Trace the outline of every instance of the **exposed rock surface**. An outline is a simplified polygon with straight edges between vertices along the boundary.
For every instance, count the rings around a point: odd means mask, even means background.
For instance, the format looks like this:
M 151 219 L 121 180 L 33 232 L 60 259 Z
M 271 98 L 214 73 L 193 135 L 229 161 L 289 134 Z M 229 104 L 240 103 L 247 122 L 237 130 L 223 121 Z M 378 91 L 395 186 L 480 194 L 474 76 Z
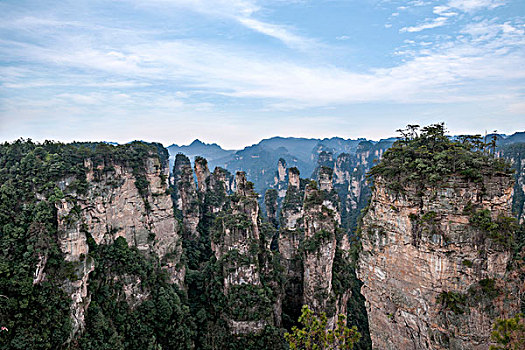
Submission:
M 288 183 L 287 163 L 284 159 L 280 158 L 278 162 L 278 167 L 272 188 L 276 189 L 278 192 L 279 202 L 283 201 L 282 200 L 285 196 Z
M 182 219 L 184 230 L 184 238 L 197 239 L 199 235 L 197 228 L 200 219 L 199 202 L 190 160 L 184 154 L 177 154 L 175 161 L 173 175 L 175 190 L 175 194 L 174 195 L 177 208 L 182 214 Z M 199 172 L 201 187 L 205 187 L 205 177 L 204 172 Z M 199 163 L 201 167 L 203 165 Z
M 178 225 L 173 214 L 173 205 L 169 194 L 167 181 L 169 170 L 166 164 L 161 164 L 158 158 L 153 156 L 145 160 L 143 176 L 147 187 L 141 192 L 137 185 L 139 178 L 131 168 L 117 163 L 97 165 L 95 168 L 90 160 L 85 161 L 88 188 L 85 194 L 71 193 L 56 204 L 59 238 L 60 245 L 66 260 L 75 264 L 78 280 L 66 283 L 64 288 L 72 297 L 71 311 L 73 322 L 72 336 L 84 327 L 84 315 L 90 301 L 87 289 L 90 273 L 95 267 L 89 255 L 88 236 L 97 244 L 111 244 L 119 237 L 124 237 L 130 246 L 134 246 L 148 255 L 155 255 L 168 271 L 171 282 L 182 287 L 184 279 L 184 268 L 179 265 L 182 250 Z M 69 180 L 65 180 L 63 185 L 67 186 Z
M 288 169 L 288 188 L 283 203 L 280 215 L 280 226 L 278 242 L 278 248 L 281 255 L 281 261 L 284 271 L 284 275 L 286 279 L 284 305 L 284 310 L 293 319 L 297 319 L 299 311 L 303 303 L 303 269 L 301 253 L 299 248 L 304 236 L 304 214 L 303 210 L 304 192 L 300 185 L 299 171 L 295 168 Z
M 303 271 L 303 302 L 311 307 L 313 311 L 317 313 L 326 312 L 329 317 L 329 326 L 333 326 L 337 314 L 335 309 L 332 282 L 333 265 L 336 249 L 336 230 L 337 224 L 334 211 L 324 206 L 322 198 L 323 194 L 320 190 L 308 184 L 305 191 L 304 220 L 304 248 Z
M 274 227 L 277 228 L 278 226 L 278 194 L 277 190 L 273 189 L 268 189 L 265 194 L 264 202 L 266 210 L 267 217 Z
M 263 282 L 265 271 L 268 267 L 260 257 L 270 253 L 270 240 L 262 235 L 261 220 L 257 196 L 253 190 L 253 184 L 247 181 L 245 173 L 239 172 L 235 176 L 236 189 L 234 195 L 230 197 L 230 207 L 225 209 L 219 214 L 214 227 L 212 237 L 212 249 L 218 262 L 222 267 L 222 272 L 224 291 L 229 307 L 224 316 L 232 334 L 260 333 L 266 325 L 272 325 L 281 322 L 274 317 L 280 318 L 280 314 L 275 314 L 273 305 L 263 301 L 249 305 L 245 304 L 246 297 L 259 298 L 266 294 L 266 300 L 274 299 L 275 295 L 268 295 L 269 291 L 264 287 Z
M 525 147 L 525 143 L 516 143 L 501 147 L 501 148 L 498 152 L 498 156 L 503 157 L 511 161 L 512 166 L 515 170 L 515 180 L 513 202 L 513 208 L 514 214 L 516 214 L 521 224 L 525 223 Z
M 363 249 L 360 255 L 358 275 L 363 282 L 362 292 L 367 301 L 371 336 L 374 349 L 488 349 L 492 323 L 494 319 L 515 311 L 518 303 L 514 296 L 505 292 L 506 287 L 503 280 L 511 254 L 509 249 L 490 238 L 480 229 L 471 224 L 469 214 L 474 210 L 489 209 L 493 220 L 500 215 L 511 216 L 512 180 L 506 175 L 485 176 L 482 183 L 469 182 L 459 177 L 452 177 L 437 187 L 419 191 L 405 183 L 405 194 L 395 193 L 387 189 L 387 181 L 377 178 L 368 211 L 362 221 L 362 241 Z M 499 292 L 495 292 L 490 288 L 497 288 Z
M 194 164 L 195 172 L 197 178 L 198 184 L 198 188 L 199 192 L 204 192 L 208 189 L 209 183 L 210 173 L 206 159 L 201 157 L 196 157 L 195 160 Z
M 283 306 L 283 312 L 291 319 L 297 319 L 302 305 L 306 304 L 316 313 L 326 312 L 328 319 L 328 326 L 333 328 L 338 314 L 346 314 L 348 300 L 351 295 L 349 288 L 334 289 L 332 281 L 343 276 L 342 268 L 350 264 L 349 254 L 350 246 L 347 235 L 344 230 L 340 229 L 341 221 L 339 198 L 333 187 L 333 170 L 325 166 L 321 166 L 318 170 L 320 187 L 313 181 L 301 180 L 297 171 L 293 168 L 289 170 L 289 185 L 281 212 L 278 246 L 286 282 Z M 338 266 L 336 267 L 336 254 L 338 254 Z

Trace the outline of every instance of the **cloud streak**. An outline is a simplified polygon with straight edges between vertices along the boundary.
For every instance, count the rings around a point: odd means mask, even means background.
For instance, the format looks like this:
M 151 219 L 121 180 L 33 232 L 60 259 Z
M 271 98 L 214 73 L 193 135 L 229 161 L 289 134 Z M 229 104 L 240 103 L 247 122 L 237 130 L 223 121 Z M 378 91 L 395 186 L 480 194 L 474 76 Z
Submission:
M 448 6 L 458 9 L 465 12 L 471 12 L 478 11 L 482 9 L 493 9 L 505 5 L 505 0 L 451 0 L 448 2 Z
M 136 6 L 170 6 L 181 7 L 205 15 L 234 21 L 253 31 L 278 40 L 293 49 L 305 50 L 313 47 L 317 44 L 316 40 L 296 34 L 294 29 L 289 26 L 280 25 L 271 23 L 255 18 L 255 16 L 262 8 L 257 5 L 257 1 L 249 0 L 155 0 L 145 3 L 134 0 L 127 0 L 139 4 Z
M 18 133 L 45 125 L 65 124 L 72 128 L 86 121 L 94 131 L 113 116 L 125 124 L 132 120 L 152 130 L 148 117 L 179 130 L 190 133 L 189 120 L 215 125 L 207 131 L 211 136 L 219 125 L 227 124 L 231 130 L 240 130 L 235 123 L 264 127 L 270 134 L 272 124 L 281 126 L 281 120 L 265 124 L 266 120 L 293 114 L 297 123 L 301 116 L 312 115 L 309 126 L 316 130 L 327 123 L 315 118 L 333 118 L 340 121 L 359 117 L 375 118 L 361 106 L 368 106 L 379 115 L 388 114 L 391 106 L 398 106 L 402 117 L 407 119 L 415 105 L 429 106 L 424 115 L 439 115 L 439 111 L 465 105 L 466 116 L 475 108 L 515 116 L 523 110 L 523 83 L 525 79 L 525 26 L 514 18 L 492 19 L 471 3 L 460 5 L 448 0 L 439 4 L 420 1 L 410 3 L 411 9 L 402 9 L 399 16 L 389 16 L 395 9 L 386 10 L 385 20 L 405 21 L 415 7 L 420 18 L 400 32 L 385 29 L 381 21 L 366 28 L 376 30 L 371 36 L 359 31 L 345 18 L 339 28 L 325 27 L 325 37 L 314 30 L 319 40 L 297 33 L 309 33 L 302 21 L 291 22 L 284 16 L 271 17 L 272 11 L 261 2 L 242 0 L 154 0 L 145 2 L 123 0 L 112 3 L 112 13 L 133 12 L 130 16 L 122 18 L 86 12 L 79 16 L 64 17 L 61 11 L 72 12 L 77 10 L 57 9 L 38 16 L 38 11 L 4 12 L 0 27 L 0 120 L 3 129 Z M 495 6 L 496 2 L 485 3 L 485 10 Z M 375 41 L 387 32 L 394 36 Z M 397 43 L 390 45 L 390 39 L 397 39 Z M 386 57 L 381 62 L 375 55 Z M 389 106 L 386 111 L 377 106 Z
M 120 88 L 155 85 L 168 82 L 188 89 L 198 89 L 207 93 L 238 98 L 254 98 L 293 102 L 304 107 L 386 100 L 395 102 L 422 101 L 441 101 L 450 90 L 466 86 L 469 80 L 481 80 L 502 79 L 511 82 L 524 77 L 525 72 L 516 70 L 525 59 L 523 48 L 523 30 L 509 23 L 500 24 L 486 21 L 466 26 L 463 30 L 461 38 L 411 52 L 413 58 L 396 67 L 375 69 L 367 73 L 356 73 L 343 68 L 301 64 L 281 59 L 271 59 L 226 45 L 205 44 L 193 40 L 157 41 L 153 43 L 145 38 L 137 40 L 138 44 L 128 44 L 116 49 L 106 50 L 100 47 L 86 47 L 84 41 L 72 38 L 64 41 L 69 45 L 42 48 L 38 45 L 7 42 L 12 56 L 18 55 L 21 60 L 30 58 L 46 65 L 56 65 L 74 70 L 84 70 L 121 77 L 112 82 L 106 82 L 107 86 Z M 28 74 L 5 84 L 5 88 L 23 88 Z M 476 99 L 480 96 L 469 96 L 468 92 L 459 93 L 465 99 Z M 483 94 L 490 95 L 491 89 L 488 85 Z M 72 47 L 71 42 L 83 43 Z

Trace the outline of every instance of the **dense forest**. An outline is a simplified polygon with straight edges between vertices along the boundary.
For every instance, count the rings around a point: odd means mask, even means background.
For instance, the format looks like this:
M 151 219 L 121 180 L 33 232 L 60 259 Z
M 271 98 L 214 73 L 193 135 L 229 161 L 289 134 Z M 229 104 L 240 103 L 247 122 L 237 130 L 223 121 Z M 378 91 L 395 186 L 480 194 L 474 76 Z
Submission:
M 138 142 L 116 146 L 100 143 L 37 143 L 29 140 L 0 144 L 0 349 L 308 349 L 305 337 L 312 336 L 325 349 L 339 341 L 337 348 L 368 349 L 372 347 L 362 285 L 356 275 L 357 260 L 361 250 L 359 218 L 371 192 L 365 181 L 367 166 L 351 163 L 344 158 L 320 160 L 314 174 L 317 181 L 300 178 L 297 168 L 288 168 L 285 196 L 279 197 L 279 189 L 270 189 L 261 197 L 244 173 L 231 174 L 220 167 L 210 173 L 205 158 L 196 157 L 193 168 L 188 158 L 181 154 L 175 158 L 173 171 L 167 173 L 168 153 L 161 145 Z M 460 177 L 469 183 L 478 184 L 494 174 L 516 177 L 513 204 L 516 216 L 523 212 L 522 163 L 524 143 L 498 148 L 495 138 L 487 143 L 477 136 L 447 137 L 442 123 L 422 128 L 410 125 L 368 173 L 368 182 L 381 177 L 393 194 L 402 195 L 409 184 L 423 192 L 454 176 Z M 472 226 L 513 253 L 509 268 L 517 271 L 515 278 L 523 279 L 525 235 L 517 220 L 503 216 L 494 218 L 489 210 L 474 209 L 466 214 Z M 135 225 L 131 229 L 106 222 L 98 207 L 119 203 L 144 222 L 144 230 Z M 354 169 L 352 175 L 363 183 L 363 196 L 349 199 L 352 192 L 351 181 L 338 183 L 334 169 L 342 173 L 344 169 Z M 171 242 L 158 232 L 168 222 L 172 231 Z M 171 212 L 167 218 L 159 207 L 168 200 Z M 74 245 L 77 239 L 86 246 L 80 250 Z M 102 234 L 92 229 L 104 225 Z M 517 317 L 516 330 L 522 321 Z

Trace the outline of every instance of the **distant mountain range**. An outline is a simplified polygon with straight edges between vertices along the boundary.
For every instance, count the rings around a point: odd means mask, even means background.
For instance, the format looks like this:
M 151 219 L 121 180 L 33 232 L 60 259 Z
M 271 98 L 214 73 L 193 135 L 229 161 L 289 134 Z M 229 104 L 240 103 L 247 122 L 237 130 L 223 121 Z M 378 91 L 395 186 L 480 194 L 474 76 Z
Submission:
M 283 159 L 288 167 L 297 167 L 303 178 L 311 177 L 318 164 L 318 154 L 324 151 L 332 154 L 334 159 L 341 153 L 355 154 L 359 146 L 364 147 L 382 142 L 388 147 L 397 139 L 392 138 L 379 141 L 369 140 L 362 138 L 356 140 L 339 138 L 339 137 L 321 139 L 286 137 L 275 137 L 263 140 L 258 143 L 240 150 L 225 150 L 216 144 L 206 144 L 197 139 L 189 145 L 181 146 L 174 144 L 166 148 L 169 150 L 171 167 L 177 154 L 182 153 L 189 157 L 192 163 L 196 156 L 201 156 L 207 159 L 210 170 L 218 166 L 228 170 L 233 174 L 237 171 L 245 171 L 249 179 L 254 182 L 256 191 L 262 194 L 274 181 L 279 159 Z
M 345 139 L 338 137 L 320 139 L 312 138 L 280 137 L 273 137 L 239 150 L 226 150 L 215 143 L 209 144 L 196 139 L 191 144 L 181 146 L 174 144 L 167 148 L 170 155 L 170 168 L 172 168 L 175 157 L 178 153 L 182 153 L 189 157 L 192 163 L 196 156 L 201 156 L 207 159 L 210 170 L 218 166 L 228 170 L 233 174 L 237 171 L 245 171 L 249 179 L 254 182 L 256 191 L 262 194 L 273 184 L 279 159 L 284 159 L 288 168 L 297 166 L 303 178 L 315 177 L 314 172 L 318 164 L 318 155 L 323 151 L 331 153 L 334 160 L 342 153 L 346 153 L 352 156 L 356 154 L 357 150 L 369 149 L 373 147 L 387 149 L 398 138 L 394 137 L 377 141 L 363 138 L 353 139 Z M 509 136 L 502 134 L 496 134 L 499 146 L 521 142 L 525 142 L 525 132 L 517 132 Z M 489 140 L 495 134 L 488 134 L 485 139 Z

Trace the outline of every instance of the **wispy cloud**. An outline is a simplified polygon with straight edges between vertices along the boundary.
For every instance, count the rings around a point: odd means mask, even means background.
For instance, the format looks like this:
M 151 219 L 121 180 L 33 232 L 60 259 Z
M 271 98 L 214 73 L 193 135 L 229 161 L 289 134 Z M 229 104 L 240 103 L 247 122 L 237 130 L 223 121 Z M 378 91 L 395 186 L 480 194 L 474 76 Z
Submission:
M 465 12 L 470 12 L 477 11 L 483 9 L 493 9 L 497 7 L 505 5 L 505 0 L 451 0 L 448 2 L 448 6 L 458 9 Z
M 111 3 L 110 15 L 96 11 L 64 20 L 61 11 L 6 13 L 0 17 L 0 128 L 19 135 L 42 124 L 42 131 L 52 125 L 82 125 L 85 120 L 92 130 L 104 130 L 108 139 L 117 128 L 117 121 L 103 124 L 114 115 L 126 129 L 130 119 L 137 125 L 149 125 L 148 117 L 155 118 L 162 127 L 148 127 L 149 132 L 169 134 L 169 126 L 178 132 L 191 133 L 191 128 L 203 129 L 202 125 L 214 124 L 206 129 L 210 136 L 215 133 L 219 124 L 234 132 L 242 129 L 237 125 L 256 125 L 271 134 L 273 129 L 263 122 L 276 116 L 297 115 L 321 115 L 339 114 L 338 120 L 349 119 L 360 106 L 400 106 L 400 115 L 408 115 L 415 104 L 439 106 L 438 111 L 459 104 L 474 106 L 491 104 L 491 110 L 515 116 L 522 111 L 525 52 L 525 26 L 516 18 L 490 19 L 470 3 L 462 7 L 452 1 L 444 0 L 439 3 L 424 1 L 409 2 L 399 15 L 390 17 L 396 10 L 392 7 L 382 15 L 395 26 L 396 31 L 386 31 L 381 20 L 363 30 L 349 21 L 326 32 L 325 37 L 301 20 L 291 21 L 285 16 L 271 16 L 273 9 L 264 8 L 267 3 L 245 0 L 154 0 L 148 1 L 122 0 Z M 422 20 L 397 32 L 398 24 L 416 15 Z M 130 11 L 131 15 L 124 18 L 115 17 L 116 10 Z M 254 119 L 253 124 L 241 122 L 246 115 Z M 310 32 L 320 36 L 319 40 L 304 34 Z M 312 121 L 308 126 L 317 131 L 316 122 Z M 256 47 L 265 37 L 277 40 L 264 40 L 264 45 Z M 359 114 L 372 118 L 373 111 Z M 385 111 L 378 108 L 373 110 L 380 115 Z M 231 115 L 242 116 L 233 122 Z M 368 29 L 377 31 L 368 37 Z M 439 115 L 433 108 L 428 114 Z M 430 29 L 444 27 L 437 32 Z
M 137 82 L 156 85 L 160 82 L 169 82 L 186 88 L 199 89 L 208 93 L 239 98 L 256 98 L 299 102 L 303 107 L 385 100 L 402 102 L 411 101 L 443 101 L 443 97 L 452 88 L 458 88 L 473 80 L 500 78 L 510 81 L 525 77 L 525 72 L 516 70 L 525 59 L 523 47 L 523 30 L 507 22 L 502 24 L 486 21 L 466 26 L 462 31 L 463 37 L 431 46 L 426 45 L 419 51 L 412 51 L 410 60 L 396 67 L 376 69 L 368 73 L 356 73 L 343 68 L 301 64 L 278 58 L 271 59 L 232 47 L 187 40 L 149 42 L 144 37 L 136 43 L 109 50 L 98 47 L 88 47 L 80 40 L 76 47 L 69 44 L 75 40 L 67 40 L 68 45 L 43 48 L 37 45 L 16 43 L 11 46 L 11 54 L 31 58 L 47 65 L 57 64 L 74 70 L 85 69 L 102 74 L 116 75 L 129 80 L 130 86 Z M 14 80 L 9 84 L 23 84 L 24 79 Z M 482 94 L 491 94 L 488 85 Z M 466 94 L 462 98 L 480 98 Z
M 435 6 L 433 9 L 433 13 L 437 15 L 438 17 L 431 19 L 427 19 L 424 23 L 414 26 L 404 27 L 400 29 L 400 32 L 419 32 L 423 30 L 436 28 L 443 26 L 447 24 L 450 18 L 456 16 L 458 13 L 451 11 L 451 7 L 447 6 Z
M 439 17 L 429 20 L 428 20 L 424 23 L 414 26 L 400 28 L 400 32 L 419 32 L 426 29 L 431 29 L 435 28 L 440 27 L 446 24 L 448 19 L 447 17 Z
M 279 40 L 286 45 L 292 48 L 303 50 L 314 47 L 317 41 L 311 38 L 305 37 L 295 33 L 295 29 L 290 26 L 282 25 L 271 23 L 255 18 L 255 15 L 260 11 L 261 7 L 253 0 L 152 0 L 145 3 L 134 0 L 127 0 L 135 2 L 140 6 L 172 6 L 183 7 L 202 14 L 232 20 L 256 32 Z
M 284 26 L 267 23 L 251 18 L 242 17 L 237 20 L 246 27 L 255 31 L 282 41 L 286 45 L 292 48 L 302 49 L 302 50 L 314 47 L 316 40 L 306 38 L 295 34 L 290 30 Z

